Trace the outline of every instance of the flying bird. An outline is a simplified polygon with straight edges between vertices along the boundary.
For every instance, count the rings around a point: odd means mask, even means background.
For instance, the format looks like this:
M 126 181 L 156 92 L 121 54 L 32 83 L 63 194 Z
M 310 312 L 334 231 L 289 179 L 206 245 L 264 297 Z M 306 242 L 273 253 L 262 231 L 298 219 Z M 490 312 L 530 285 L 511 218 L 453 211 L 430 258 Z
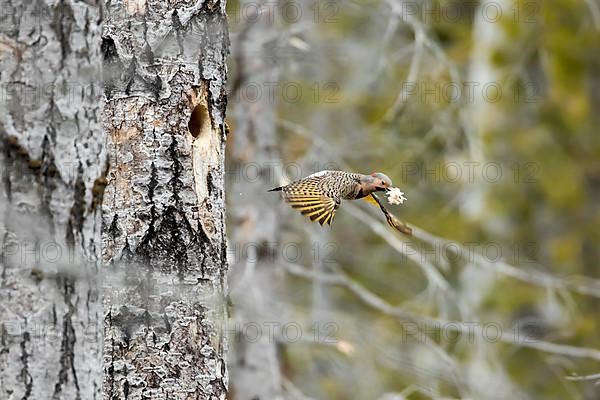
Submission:
M 376 192 L 389 191 L 392 187 L 392 180 L 383 173 L 377 172 L 367 175 L 341 171 L 325 170 L 313 174 L 284 186 L 274 188 L 268 191 L 281 191 L 284 200 L 313 221 L 317 221 L 320 225 L 331 224 L 342 200 L 354 200 L 364 198 Z

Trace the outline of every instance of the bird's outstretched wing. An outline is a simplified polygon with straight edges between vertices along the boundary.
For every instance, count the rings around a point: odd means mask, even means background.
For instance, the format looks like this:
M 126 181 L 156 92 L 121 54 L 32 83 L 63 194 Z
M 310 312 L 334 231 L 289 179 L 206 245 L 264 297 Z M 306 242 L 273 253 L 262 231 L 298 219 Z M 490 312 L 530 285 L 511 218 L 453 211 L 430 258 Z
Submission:
M 340 199 L 333 197 L 324 190 L 320 176 L 311 176 L 302 180 L 293 183 L 283 188 L 282 192 L 284 200 L 304 215 L 317 222 L 321 225 L 332 223 L 340 203 Z

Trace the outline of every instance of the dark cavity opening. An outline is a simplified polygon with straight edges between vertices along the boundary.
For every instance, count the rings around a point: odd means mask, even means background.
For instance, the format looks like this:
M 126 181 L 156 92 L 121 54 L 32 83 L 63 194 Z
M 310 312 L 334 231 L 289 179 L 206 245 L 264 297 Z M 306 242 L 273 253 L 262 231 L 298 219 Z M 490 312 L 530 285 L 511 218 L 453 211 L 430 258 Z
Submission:
M 204 131 L 208 131 L 210 128 L 210 117 L 207 108 L 202 104 L 198 104 L 194 109 L 191 115 L 190 119 L 188 123 L 188 128 L 192 136 L 195 138 L 199 137 Z

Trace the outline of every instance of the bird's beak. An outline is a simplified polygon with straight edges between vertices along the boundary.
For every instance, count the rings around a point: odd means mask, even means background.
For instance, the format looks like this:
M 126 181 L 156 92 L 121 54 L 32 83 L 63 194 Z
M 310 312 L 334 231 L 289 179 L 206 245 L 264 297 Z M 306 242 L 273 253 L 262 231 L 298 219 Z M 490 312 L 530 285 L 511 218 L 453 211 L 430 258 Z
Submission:
M 386 193 L 387 192 L 391 190 L 389 187 L 383 187 L 383 189 Z

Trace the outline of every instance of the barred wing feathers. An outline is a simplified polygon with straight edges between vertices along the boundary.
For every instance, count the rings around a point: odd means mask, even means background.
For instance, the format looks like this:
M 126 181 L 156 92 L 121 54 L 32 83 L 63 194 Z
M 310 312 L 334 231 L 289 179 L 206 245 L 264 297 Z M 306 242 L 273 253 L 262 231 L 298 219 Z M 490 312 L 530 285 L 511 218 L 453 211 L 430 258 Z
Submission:
M 341 200 L 325 192 L 321 184 L 321 180 L 319 176 L 314 177 L 309 177 L 300 181 L 295 182 L 283 188 L 282 189 L 284 200 L 304 215 L 317 222 L 321 225 L 332 223 Z
M 332 223 L 336 212 L 342 199 L 355 199 L 361 175 L 342 171 L 334 171 L 327 170 L 320 171 L 300 180 L 293 182 L 286 186 L 271 189 L 271 191 L 282 191 L 284 200 L 304 215 L 308 216 L 312 221 L 316 221 L 323 225 Z

